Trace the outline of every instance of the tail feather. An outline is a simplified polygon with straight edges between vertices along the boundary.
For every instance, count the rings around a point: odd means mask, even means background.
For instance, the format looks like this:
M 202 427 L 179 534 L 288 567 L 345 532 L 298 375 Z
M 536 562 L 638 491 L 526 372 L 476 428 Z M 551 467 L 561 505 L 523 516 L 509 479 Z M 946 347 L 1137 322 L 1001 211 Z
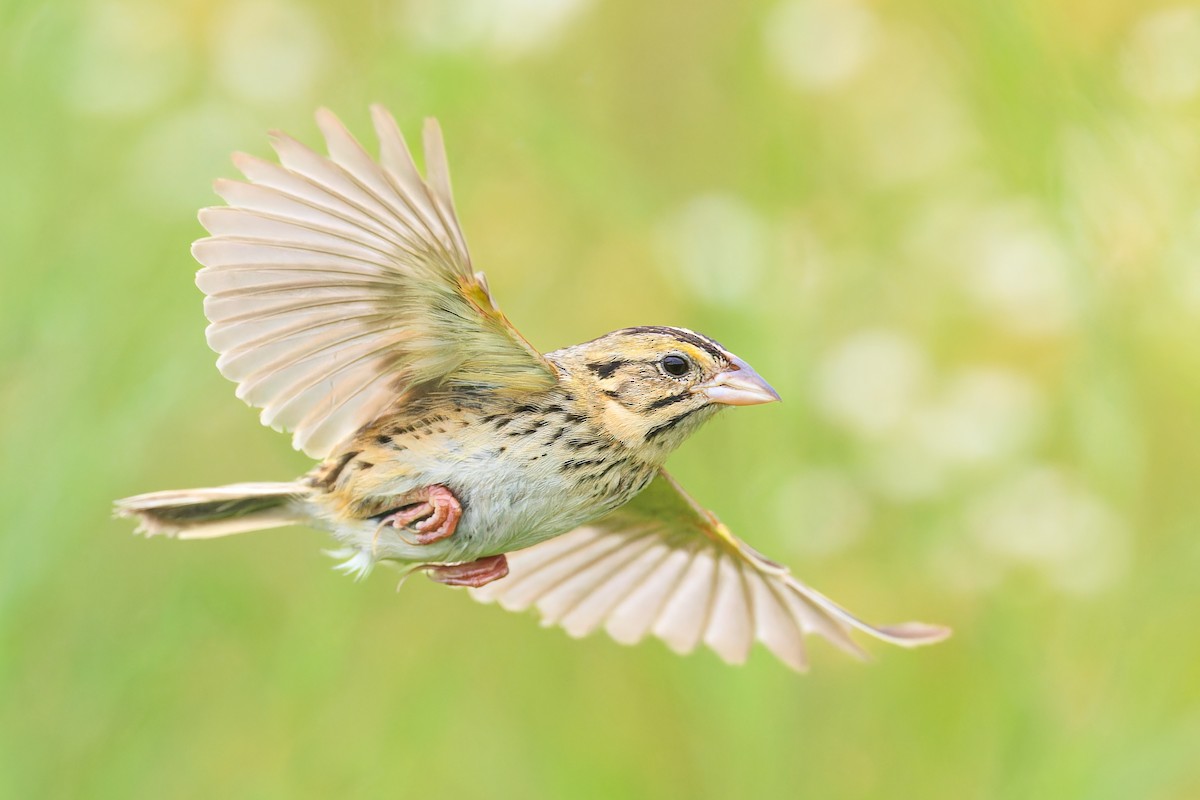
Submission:
M 212 488 L 163 491 L 129 497 L 115 502 L 115 516 L 138 519 L 138 531 L 150 535 L 165 535 L 182 539 L 206 539 L 305 522 L 309 519 L 302 502 L 312 490 L 302 483 L 244 483 Z

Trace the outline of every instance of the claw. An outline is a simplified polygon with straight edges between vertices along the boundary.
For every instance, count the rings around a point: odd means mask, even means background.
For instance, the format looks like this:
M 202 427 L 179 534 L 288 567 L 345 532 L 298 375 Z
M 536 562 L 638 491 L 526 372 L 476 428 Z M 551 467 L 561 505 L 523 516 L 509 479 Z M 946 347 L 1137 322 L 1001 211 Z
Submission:
M 464 586 L 477 588 L 507 576 L 509 571 L 505 555 L 501 554 L 460 564 L 442 565 L 427 565 L 423 567 L 433 581 L 452 586 Z
M 384 527 L 392 527 L 398 530 L 414 527 L 417 533 L 413 539 L 401 535 L 401 539 L 410 545 L 426 545 L 445 539 L 453 534 L 462 515 L 462 506 L 451 490 L 441 485 L 433 485 L 419 490 L 413 496 L 415 502 L 383 518 L 376 533 L 376 540 Z

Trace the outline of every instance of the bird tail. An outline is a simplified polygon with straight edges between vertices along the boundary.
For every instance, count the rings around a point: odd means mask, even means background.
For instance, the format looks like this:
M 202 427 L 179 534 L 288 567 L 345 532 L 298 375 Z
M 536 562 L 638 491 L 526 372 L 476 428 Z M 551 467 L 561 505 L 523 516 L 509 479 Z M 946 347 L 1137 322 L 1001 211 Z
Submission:
M 313 490 L 301 483 L 264 483 L 233 484 L 222 487 L 154 492 L 115 501 L 115 516 L 133 518 L 139 521 L 138 531 L 150 535 L 160 534 L 182 539 L 206 539 L 310 521 L 306 500 Z

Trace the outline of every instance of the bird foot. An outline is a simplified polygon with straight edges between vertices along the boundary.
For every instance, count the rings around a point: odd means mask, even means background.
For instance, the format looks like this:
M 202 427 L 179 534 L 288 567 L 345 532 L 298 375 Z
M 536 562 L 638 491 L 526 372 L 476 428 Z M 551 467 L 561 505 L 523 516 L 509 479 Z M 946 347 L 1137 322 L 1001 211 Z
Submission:
M 447 565 L 426 565 L 425 568 L 431 580 L 448 585 L 477 588 L 507 576 L 509 571 L 505 554 L 501 554 L 464 563 Z
M 433 485 L 416 491 L 413 497 L 416 502 L 386 516 L 381 521 L 381 527 L 389 525 L 397 529 L 404 529 L 413 526 L 417 535 L 411 540 L 406 537 L 401 536 L 408 544 L 428 545 L 446 538 L 454 533 L 462 513 L 462 506 L 453 493 L 444 485 Z

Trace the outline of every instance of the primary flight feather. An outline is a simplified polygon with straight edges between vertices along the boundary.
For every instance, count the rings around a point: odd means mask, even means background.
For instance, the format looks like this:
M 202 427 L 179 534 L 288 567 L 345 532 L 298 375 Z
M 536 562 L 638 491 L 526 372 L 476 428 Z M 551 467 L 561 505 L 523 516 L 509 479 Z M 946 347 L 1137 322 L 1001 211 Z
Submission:
M 328 530 L 341 544 L 342 568 L 361 577 L 381 560 L 424 572 L 440 583 L 471 587 L 475 598 L 516 610 L 535 607 L 545 621 L 580 637 L 601 627 L 623 644 L 654 635 L 682 654 L 704 643 L 728 662 L 743 662 L 756 640 L 795 670 L 807 667 L 804 636 L 815 632 L 850 652 L 861 652 L 848 634 L 855 629 L 904 647 L 939 642 L 949 630 L 917 623 L 878 628 L 862 622 L 751 548 L 684 492 L 662 467 L 668 455 L 722 407 L 773 402 L 779 396 L 751 367 L 712 339 L 682 328 L 648 326 L 619 330 L 586 343 L 541 355 L 508 322 L 473 266 L 455 214 L 441 133 L 432 119 L 424 129 L 426 178 L 422 178 L 392 117 L 379 106 L 371 108 L 381 154 L 374 160 L 328 110 L 316 114 L 329 154 L 324 157 L 282 133 L 271 136 L 279 164 L 235 153 L 244 181 L 218 180 L 216 190 L 228 205 L 199 212 L 209 236 L 192 245 L 209 324 L 207 335 L 221 373 L 237 383 L 237 396 L 262 410 L 263 423 L 293 433 L 293 445 L 322 462 L 299 481 L 149 493 L 116 502 L 119 515 L 136 517 L 145 533 L 202 539 L 297 523 Z

